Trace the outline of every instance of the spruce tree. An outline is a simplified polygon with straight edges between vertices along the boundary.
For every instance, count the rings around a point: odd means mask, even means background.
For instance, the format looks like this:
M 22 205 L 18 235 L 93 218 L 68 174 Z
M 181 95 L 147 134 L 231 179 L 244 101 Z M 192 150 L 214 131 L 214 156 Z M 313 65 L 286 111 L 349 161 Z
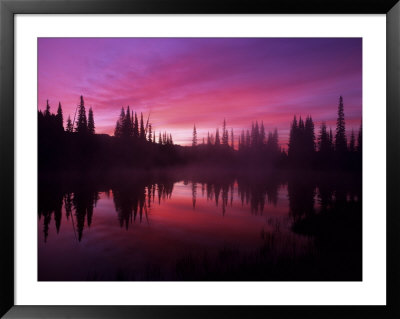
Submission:
M 148 140 L 151 144 L 152 140 L 152 135 L 153 137 L 152 131 L 152 127 L 151 122 L 148 127 L 149 127 L 148 138 Z
M 135 111 L 134 129 L 133 127 L 134 135 L 132 135 L 136 138 L 139 138 L 139 126 L 138 121 L 137 114 Z
M 350 152 L 354 152 L 355 150 L 355 138 L 354 131 L 352 128 L 351 135 L 349 145 L 349 150 Z
M 123 136 L 123 124 L 125 120 L 125 111 L 123 107 L 121 109 L 120 116 L 117 122 L 116 121 L 116 126 L 114 132 L 114 136 L 119 138 Z
M 123 137 L 126 138 L 130 137 L 130 136 L 132 129 L 132 124 L 130 114 L 130 109 L 128 104 L 127 110 L 125 114 L 124 118 L 122 122 L 122 132 L 121 132 Z
M 197 145 L 197 134 L 196 127 L 194 124 L 193 130 L 192 143 L 192 147 L 196 147 Z
M 220 142 L 219 129 L 217 128 L 216 130 L 215 143 L 216 146 L 220 146 Z
M 251 138 L 249 130 L 246 130 L 246 137 L 245 146 L 247 149 L 250 148 L 251 144 Z
M 140 138 L 143 142 L 145 140 L 146 136 L 145 137 L 145 132 L 143 119 L 143 115 L 141 112 L 140 127 Z
M 331 148 L 330 139 L 329 135 L 327 131 L 326 123 L 324 122 L 322 122 L 318 139 L 318 144 L 319 152 L 322 154 L 327 154 L 330 152 Z
M 88 130 L 87 123 L 86 111 L 85 108 L 83 96 L 81 96 L 80 99 L 80 103 L 78 107 L 78 116 L 76 129 L 75 129 L 77 133 L 84 134 L 86 134 Z
M 260 143 L 261 145 L 265 144 L 266 140 L 265 142 L 266 138 L 266 135 L 264 125 L 262 120 L 261 124 L 260 133 Z
M 239 150 L 243 150 L 245 147 L 245 132 L 246 131 L 242 130 L 240 140 L 239 146 Z
M 60 101 L 59 103 L 56 116 L 56 120 L 58 129 L 64 131 L 63 122 L 63 114 L 62 109 Z
M 73 131 L 73 124 L 70 118 L 70 117 L 69 115 L 67 121 L 66 130 L 67 132 L 72 133 Z
M 90 106 L 88 114 L 88 132 L 90 135 L 94 135 L 95 133 L 95 126 L 93 112 L 92 108 Z
M 333 135 L 332 130 L 330 127 L 329 137 L 330 151 L 334 152 L 332 151 L 334 151 Z
M 362 153 L 362 127 L 360 124 L 360 128 L 358 133 L 357 144 L 357 151 L 360 153 Z
M 45 117 L 49 117 L 51 116 L 50 109 L 49 100 L 46 100 L 46 111 L 45 109 L 44 115 Z
M 226 127 L 226 121 L 225 118 L 223 122 L 222 137 L 222 143 L 224 146 L 228 146 L 228 133 Z
M 336 129 L 335 144 L 335 149 L 337 153 L 342 154 L 346 152 L 347 150 L 347 143 L 345 127 L 345 121 L 344 112 L 343 99 L 341 95 L 339 99 L 338 114 Z
M 298 125 L 297 120 L 295 115 L 291 125 L 289 138 L 288 151 L 288 155 L 289 157 L 293 157 L 296 155 L 297 151 L 298 132 Z
M 314 124 L 312 119 L 309 115 L 306 119 L 304 131 L 304 151 L 305 151 L 309 154 L 311 154 L 315 152 L 315 139 Z

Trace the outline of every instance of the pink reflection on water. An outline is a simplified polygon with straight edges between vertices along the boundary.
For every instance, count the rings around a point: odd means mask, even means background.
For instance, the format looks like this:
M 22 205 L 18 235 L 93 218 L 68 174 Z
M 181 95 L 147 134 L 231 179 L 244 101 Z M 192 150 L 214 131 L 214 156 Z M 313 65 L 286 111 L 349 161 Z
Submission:
M 78 241 L 76 231 L 76 219 L 75 212 L 67 219 L 64 205 L 62 212 L 62 224 L 58 235 L 53 220 L 50 222 L 48 238 L 46 244 L 43 239 L 42 220 L 39 220 L 39 280 L 114 280 L 119 273 L 128 274 L 129 278 L 139 280 L 151 269 L 156 268 L 165 273 L 173 273 L 178 259 L 188 255 L 203 256 L 213 256 L 226 247 L 233 247 L 243 252 L 249 252 L 258 248 L 262 243 L 262 233 L 279 232 L 285 234 L 300 247 L 308 243 L 307 239 L 291 233 L 289 227 L 287 186 L 279 187 L 276 205 L 270 203 L 266 199 L 263 213 L 252 214 L 249 203 L 242 203 L 237 184 L 228 189 L 224 200 L 220 191 L 218 205 L 214 197 L 209 199 L 201 184 L 179 182 L 174 184 L 173 192 L 170 198 L 152 200 L 146 216 L 131 221 L 128 228 L 121 227 L 114 204 L 113 193 L 100 192 L 98 201 L 93 213 L 92 223 L 90 227 L 85 223 L 82 240 Z

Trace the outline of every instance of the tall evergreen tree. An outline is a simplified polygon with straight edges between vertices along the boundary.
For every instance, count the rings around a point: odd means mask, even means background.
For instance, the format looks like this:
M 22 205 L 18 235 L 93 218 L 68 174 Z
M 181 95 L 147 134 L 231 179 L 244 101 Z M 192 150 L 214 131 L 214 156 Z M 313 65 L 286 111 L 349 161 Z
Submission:
M 63 122 L 63 113 L 60 101 L 59 103 L 56 116 L 56 120 L 58 129 L 64 131 Z
M 297 120 L 295 115 L 294 118 L 291 124 L 289 139 L 288 150 L 288 156 L 290 157 L 294 157 L 297 152 L 296 146 L 297 148 L 298 132 L 297 134 L 298 129 L 298 125 Z
M 76 129 L 75 129 L 77 133 L 84 134 L 86 134 L 88 130 L 87 123 L 86 111 L 85 108 L 83 96 L 80 96 L 80 103 L 78 107 L 78 116 Z
M 239 150 L 243 150 L 245 147 L 245 132 L 243 129 L 240 136 L 239 149 Z
M 362 127 L 360 124 L 360 128 L 358 133 L 357 144 L 357 151 L 360 153 L 362 153 Z
M 128 138 L 131 136 L 132 128 L 131 114 L 129 105 L 128 104 L 127 110 L 123 119 L 121 123 L 122 131 L 121 133 L 124 138 Z
M 333 135 L 332 130 L 330 127 L 329 138 L 330 150 L 333 151 L 334 151 Z
M 273 133 L 271 132 L 269 132 L 267 141 L 266 146 L 267 150 L 270 155 L 276 155 L 279 151 L 279 150 L 278 132 L 276 128 Z
M 349 151 L 351 152 L 355 152 L 355 138 L 354 131 L 352 128 L 351 135 L 349 145 Z
M 116 124 L 116 126 L 114 132 L 114 136 L 119 138 L 123 136 L 123 124 L 125 120 L 125 111 L 123 106 L 121 109 L 120 116 Z
M 95 133 L 95 126 L 93 112 L 92 108 L 90 106 L 88 114 L 88 132 L 90 135 L 94 135 Z
M 335 148 L 336 152 L 343 154 L 347 151 L 347 143 L 345 127 L 344 107 L 343 102 L 343 98 L 344 97 L 340 96 L 339 101 L 338 111 L 338 115 L 336 129 L 335 144 Z
M 234 149 L 234 135 L 233 128 L 231 128 L 231 147 L 233 151 Z
M 193 130 L 192 143 L 192 147 L 196 147 L 197 145 L 197 134 L 196 127 L 194 124 Z
M 319 152 L 322 154 L 329 154 L 331 150 L 331 146 L 329 133 L 327 131 L 326 123 L 324 122 L 322 122 L 318 139 L 318 144 Z
M 304 151 L 308 153 L 309 154 L 313 154 L 315 151 L 315 139 L 314 124 L 312 119 L 309 115 L 306 119 L 304 131 Z
M 152 127 L 151 122 L 148 127 L 149 128 L 148 131 L 149 131 L 148 134 L 148 141 L 151 142 L 152 142 Z
M 73 131 L 73 124 L 70 118 L 70 117 L 69 115 L 67 121 L 66 130 L 67 132 L 72 133 Z
M 251 144 L 251 138 L 249 130 L 246 130 L 246 137 L 245 144 L 245 148 L 248 148 L 246 149 L 250 148 Z
M 50 109 L 49 100 L 46 100 L 46 111 L 45 109 L 44 115 L 45 117 L 49 117 L 51 116 Z
M 134 128 L 133 131 L 134 129 L 134 135 L 132 135 L 136 138 L 139 138 L 139 126 L 138 122 L 137 113 L 135 112 Z M 161 135 L 161 132 L 160 133 Z
M 140 127 L 140 138 L 143 142 L 145 139 L 145 132 L 143 119 L 143 115 L 141 112 Z
M 134 137 L 134 114 L 132 110 L 131 112 L 131 116 L 130 120 L 131 118 L 130 131 L 130 136 L 133 137 Z
M 262 144 L 262 145 L 266 143 L 266 135 L 264 125 L 262 120 L 261 124 L 260 133 L 260 144 Z
M 220 146 L 220 142 L 219 129 L 217 128 L 216 130 L 215 143 L 216 146 Z
M 224 146 L 228 146 L 228 133 L 226 127 L 226 121 L 225 118 L 223 122 L 222 137 L 222 143 Z

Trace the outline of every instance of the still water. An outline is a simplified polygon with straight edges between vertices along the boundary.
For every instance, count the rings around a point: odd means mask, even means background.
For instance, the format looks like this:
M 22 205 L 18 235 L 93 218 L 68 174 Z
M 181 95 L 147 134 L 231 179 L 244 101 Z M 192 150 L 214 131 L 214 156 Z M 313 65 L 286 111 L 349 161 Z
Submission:
M 179 171 L 127 173 L 100 178 L 96 177 L 61 178 L 49 176 L 39 181 L 38 250 L 38 280 L 44 281 L 177 280 L 361 280 L 361 176 L 329 174 L 259 173 L 206 172 L 177 170 Z

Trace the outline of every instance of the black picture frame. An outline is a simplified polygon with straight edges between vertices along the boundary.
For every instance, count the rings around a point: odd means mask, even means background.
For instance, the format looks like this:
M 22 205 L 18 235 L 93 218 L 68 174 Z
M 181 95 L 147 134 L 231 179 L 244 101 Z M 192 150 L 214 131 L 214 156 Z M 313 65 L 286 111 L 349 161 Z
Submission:
M 93 0 L 0 0 L 0 60 L 1 64 L 0 75 L 0 214 L 1 227 L 0 234 L 1 257 L 0 262 L 0 315 L 9 318 L 163 318 L 167 317 L 180 318 L 236 318 L 247 317 L 320 318 L 400 318 L 400 279 L 399 250 L 396 244 L 400 242 L 400 226 L 398 193 L 399 177 L 400 149 L 398 139 L 400 132 L 400 4 L 397 0 L 321 0 L 239 1 L 219 2 L 207 0 L 199 1 L 165 0 L 103 0 L 99 1 Z M 228 14 L 232 13 L 249 14 L 307 13 L 324 14 L 385 14 L 387 23 L 387 102 L 386 106 L 387 177 L 387 306 L 381 306 L 18 306 L 14 305 L 14 200 L 14 169 L 14 119 L 14 15 L 19 14 L 118 14 L 123 13 L 146 14 Z

